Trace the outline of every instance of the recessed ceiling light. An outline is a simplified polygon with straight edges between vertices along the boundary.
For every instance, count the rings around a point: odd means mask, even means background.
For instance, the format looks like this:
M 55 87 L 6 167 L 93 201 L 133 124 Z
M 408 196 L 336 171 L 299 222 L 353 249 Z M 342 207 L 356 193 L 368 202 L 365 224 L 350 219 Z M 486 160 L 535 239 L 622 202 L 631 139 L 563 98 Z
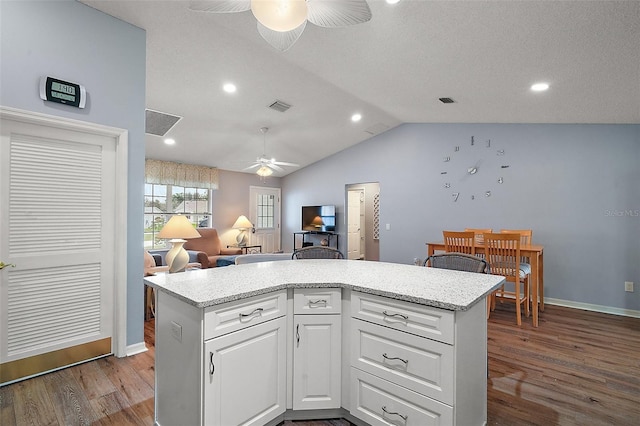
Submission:
M 223 90 L 228 93 L 235 93 L 237 89 L 235 85 L 231 83 L 227 83 L 223 85 Z
M 389 4 L 396 4 L 401 0 L 386 0 L 386 3 Z
M 362 119 L 362 115 L 358 113 L 356 113 L 352 115 L 351 120 L 354 122 L 358 122 Z
M 531 90 L 536 92 L 545 91 L 549 89 L 549 84 L 545 83 L 536 83 L 531 86 Z
M 168 145 L 173 145 L 175 144 L 175 140 L 171 138 L 166 138 L 165 140 L 164 138 L 164 143 Z

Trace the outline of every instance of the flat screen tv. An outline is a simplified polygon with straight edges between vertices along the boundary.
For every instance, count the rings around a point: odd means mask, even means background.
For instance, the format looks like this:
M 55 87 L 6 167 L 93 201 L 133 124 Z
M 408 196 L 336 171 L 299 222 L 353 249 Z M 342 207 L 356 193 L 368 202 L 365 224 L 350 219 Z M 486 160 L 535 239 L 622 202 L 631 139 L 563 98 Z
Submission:
M 335 232 L 336 217 L 335 212 L 335 205 L 324 205 L 320 206 L 302 206 L 302 220 L 301 222 L 303 231 L 322 232 Z

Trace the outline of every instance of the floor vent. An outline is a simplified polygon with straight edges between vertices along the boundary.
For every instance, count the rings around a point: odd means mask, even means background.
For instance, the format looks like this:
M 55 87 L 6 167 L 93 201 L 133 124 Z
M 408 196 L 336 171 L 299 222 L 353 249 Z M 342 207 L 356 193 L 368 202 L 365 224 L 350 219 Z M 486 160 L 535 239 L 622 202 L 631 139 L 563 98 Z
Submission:
M 160 136 L 166 135 L 182 117 L 152 110 L 146 108 L 145 113 L 145 133 Z
M 443 98 L 439 98 L 439 101 L 445 104 L 451 103 L 455 103 L 455 102 L 452 98 L 444 97 Z
M 273 109 L 280 112 L 286 112 L 292 106 L 282 101 L 277 100 L 270 105 L 269 104 L 269 108 Z

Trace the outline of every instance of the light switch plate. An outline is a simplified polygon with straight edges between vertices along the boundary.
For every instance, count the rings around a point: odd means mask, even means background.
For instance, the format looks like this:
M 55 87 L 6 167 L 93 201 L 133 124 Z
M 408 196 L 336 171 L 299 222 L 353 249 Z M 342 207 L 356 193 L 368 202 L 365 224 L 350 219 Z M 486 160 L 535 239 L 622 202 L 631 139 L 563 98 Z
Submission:
M 633 292 L 634 290 L 634 283 L 629 281 L 626 281 L 625 284 L 625 291 L 628 292 Z

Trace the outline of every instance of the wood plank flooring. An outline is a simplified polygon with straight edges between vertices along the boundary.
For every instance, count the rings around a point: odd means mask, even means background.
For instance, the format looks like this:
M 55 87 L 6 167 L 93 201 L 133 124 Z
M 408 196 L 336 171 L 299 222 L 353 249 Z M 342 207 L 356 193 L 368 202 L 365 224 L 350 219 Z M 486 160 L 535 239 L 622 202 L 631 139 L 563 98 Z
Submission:
M 539 328 L 530 327 L 531 319 L 524 319 L 521 329 L 515 325 L 515 311 L 511 304 L 498 306 L 489 321 L 488 425 L 640 425 L 640 319 L 622 317 L 548 305 L 541 315 Z M 153 321 L 145 322 L 145 336 L 150 351 L 127 358 L 108 357 L 0 388 L 0 425 L 153 425 L 154 340 Z M 285 422 L 283 426 L 344 426 L 349 422 L 334 421 Z

